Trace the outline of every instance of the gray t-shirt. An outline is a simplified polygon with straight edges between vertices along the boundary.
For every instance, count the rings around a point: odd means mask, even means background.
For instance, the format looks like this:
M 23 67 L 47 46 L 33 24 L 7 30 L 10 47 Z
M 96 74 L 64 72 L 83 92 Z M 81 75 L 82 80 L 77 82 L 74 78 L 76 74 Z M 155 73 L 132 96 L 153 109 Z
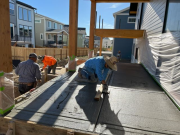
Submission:
M 15 71 L 16 74 L 19 75 L 19 82 L 28 83 L 35 82 L 36 80 L 40 80 L 42 76 L 41 73 L 40 69 L 38 64 L 33 61 L 29 59 L 29 60 L 22 62 L 19 64 Z

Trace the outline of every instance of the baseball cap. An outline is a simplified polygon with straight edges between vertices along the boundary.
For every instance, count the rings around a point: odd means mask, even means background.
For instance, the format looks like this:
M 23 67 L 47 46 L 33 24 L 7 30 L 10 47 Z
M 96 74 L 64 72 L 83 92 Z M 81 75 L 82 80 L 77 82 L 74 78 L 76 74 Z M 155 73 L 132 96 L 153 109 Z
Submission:
M 29 58 L 37 58 L 37 55 L 35 53 L 31 53 L 29 56 Z

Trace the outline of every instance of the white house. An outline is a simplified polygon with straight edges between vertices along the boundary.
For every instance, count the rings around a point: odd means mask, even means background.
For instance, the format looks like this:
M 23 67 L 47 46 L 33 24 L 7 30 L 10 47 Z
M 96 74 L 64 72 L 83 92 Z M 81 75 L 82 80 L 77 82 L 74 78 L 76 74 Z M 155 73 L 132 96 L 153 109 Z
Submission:
M 113 45 L 113 41 L 108 38 L 104 38 L 103 41 L 102 48 L 111 48 Z

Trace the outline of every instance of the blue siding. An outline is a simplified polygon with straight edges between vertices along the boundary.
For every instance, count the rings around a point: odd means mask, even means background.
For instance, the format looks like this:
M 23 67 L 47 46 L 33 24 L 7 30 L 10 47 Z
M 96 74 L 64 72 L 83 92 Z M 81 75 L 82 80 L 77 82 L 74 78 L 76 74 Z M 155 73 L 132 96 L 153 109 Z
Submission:
M 122 59 L 126 59 L 130 60 L 131 58 L 132 51 L 133 39 L 116 38 L 115 38 L 114 41 L 114 49 L 113 54 L 115 57 L 120 49 L 121 53 L 121 57 Z M 116 25 L 115 29 L 135 29 L 135 23 L 127 23 L 128 19 L 128 17 L 134 17 L 136 16 L 122 15 L 117 15 L 116 18 Z M 121 19 L 121 23 L 120 21 Z

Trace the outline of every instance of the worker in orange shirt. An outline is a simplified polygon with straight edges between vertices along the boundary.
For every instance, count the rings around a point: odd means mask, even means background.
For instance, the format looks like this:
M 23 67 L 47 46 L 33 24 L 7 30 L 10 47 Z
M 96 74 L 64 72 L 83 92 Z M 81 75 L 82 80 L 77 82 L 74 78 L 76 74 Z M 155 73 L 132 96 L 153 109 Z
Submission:
M 55 74 L 57 65 L 57 61 L 54 57 L 45 55 L 46 56 L 38 56 L 38 59 L 42 61 L 44 64 L 43 68 L 40 70 L 43 71 L 48 65 L 48 74 L 50 74 L 51 70 L 53 70 L 53 74 Z

